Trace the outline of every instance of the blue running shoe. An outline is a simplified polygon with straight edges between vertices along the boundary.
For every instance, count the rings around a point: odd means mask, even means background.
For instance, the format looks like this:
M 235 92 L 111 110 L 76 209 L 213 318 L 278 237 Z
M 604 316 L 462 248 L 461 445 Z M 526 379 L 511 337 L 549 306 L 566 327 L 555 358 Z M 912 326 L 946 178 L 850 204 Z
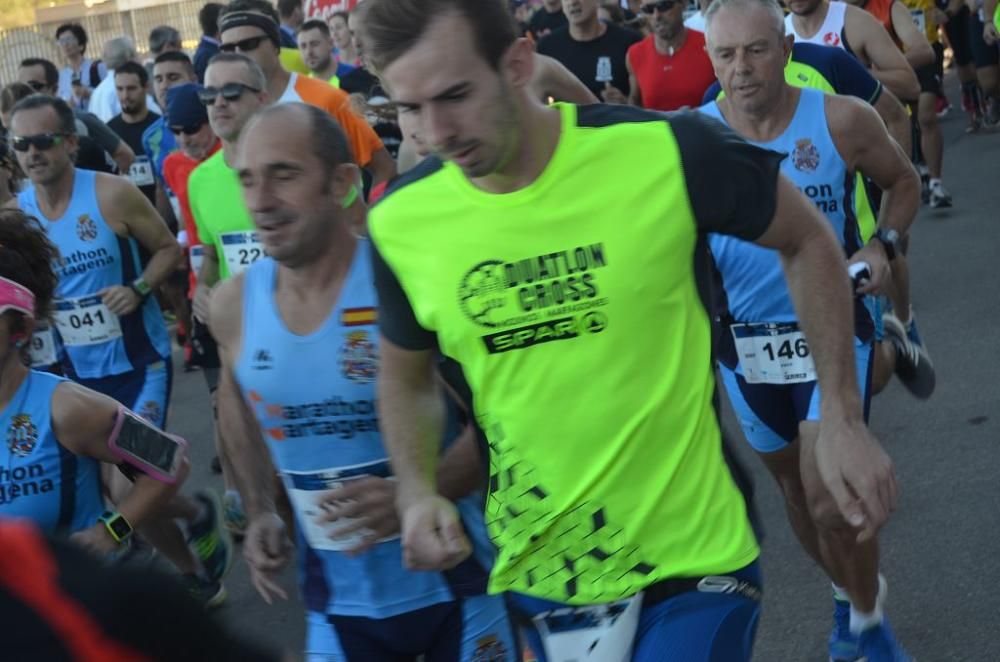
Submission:
M 828 647 L 830 662 L 853 662 L 858 661 L 861 655 L 858 636 L 850 631 L 850 602 L 846 600 L 840 600 L 835 597 L 834 602 L 834 627 L 829 639 Z
M 916 397 L 920 399 L 927 399 L 933 394 L 936 384 L 936 373 L 930 358 L 922 345 L 915 343 L 910 339 L 907 329 L 897 317 L 890 313 L 883 314 L 883 324 L 886 340 L 892 342 L 896 349 L 897 360 L 894 372 L 906 388 Z
M 863 631 L 859 637 L 861 653 L 866 662 L 913 662 L 913 658 L 908 655 L 897 640 L 894 633 L 886 618 L 879 626 Z

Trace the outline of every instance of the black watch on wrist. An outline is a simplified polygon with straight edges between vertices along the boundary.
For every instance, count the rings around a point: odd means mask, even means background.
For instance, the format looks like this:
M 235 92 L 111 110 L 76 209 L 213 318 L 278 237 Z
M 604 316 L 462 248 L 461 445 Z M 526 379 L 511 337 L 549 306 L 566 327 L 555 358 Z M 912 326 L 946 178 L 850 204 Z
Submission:
M 890 262 L 896 258 L 900 251 L 899 247 L 900 241 L 900 234 L 895 230 L 891 229 L 879 228 L 873 237 L 881 242 L 885 250 L 887 258 Z

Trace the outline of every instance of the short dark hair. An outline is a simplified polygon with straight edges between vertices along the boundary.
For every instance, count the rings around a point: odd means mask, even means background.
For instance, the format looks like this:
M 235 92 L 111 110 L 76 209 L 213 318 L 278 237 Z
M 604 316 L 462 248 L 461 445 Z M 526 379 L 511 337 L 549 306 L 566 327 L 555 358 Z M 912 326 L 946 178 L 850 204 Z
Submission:
M 27 288 L 35 297 L 35 319 L 43 320 L 48 319 L 58 279 L 53 267 L 59 256 L 58 251 L 37 219 L 18 209 L 0 209 L 0 277 L 7 278 Z
M 188 55 L 181 51 L 167 51 L 157 56 L 154 60 L 154 66 L 166 62 L 179 62 L 185 65 L 188 70 L 193 74 L 195 70 L 192 61 Z
M 221 11 L 221 16 L 231 13 L 248 11 L 263 14 L 272 19 L 277 26 L 280 22 L 280 18 L 278 12 L 272 4 L 267 0 L 233 0 Z
M 149 76 L 145 67 L 137 63 L 129 61 L 114 70 L 114 74 L 116 77 L 121 74 L 132 74 L 137 76 L 142 87 L 147 87 L 149 80 Z
M 4 86 L 0 91 L 0 112 L 6 113 L 12 110 L 20 100 L 35 94 L 34 90 L 29 86 L 20 82 L 13 82 Z M 4 127 L 9 130 L 11 127 Z
M 350 144 L 340 124 L 328 113 L 314 106 L 299 102 L 292 102 L 284 104 L 275 104 L 263 107 L 254 114 L 252 121 L 258 121 L 273 114 L 294 113 L 305 113 L 308 117 L 312 152 L 324 166 L 326 172 L 331 172 L 338 165 L 355 162 Z
M 314 29 L 318 30 L 328 38 L 332 35 L 330 29 L 326 22 L 320 19 L 311 19 L 304 22 L 300 28 L 299 33 Z
M 216 36 L 219 32 L 218 20 L 221 12 L 225 7 L 221 3 L 209 2 L 202 7 L 198 15 L 198 20 L 203 34 L 209 36 Z
M 346 24 L 349 20 L 349 13 L 345 11 L 337 11 L 332 13 L 329 18 L 331 19 L 335 18 L 339 18 L 343 19 Z
M 60 132 L 69 135 L 76 135 L 76 122 L 74 112 L 65 101 L 57 97 L 38 94 L 33 94 L 17 102 L 12 109 L 11 119 L 19 112 L 41 108 L 52 108 L 58 117 L 60 124 Z
M 86 30 L 78 23 L 64 23 L 57 28 L 56 33 L 56 40 L 65 32 L 71 32 L 82 47 L 82 51 L 85 52 L 88 41 L 88 36 Z
M 52 61 L 42 58 L 33 57 L 24 59 L 19 63 L 21 68 L 37 66 L 41 66 L 44 70 L 44 74 L 47 86 L 54 89 L 58 87 L 59 81 L 59 70 Z
M 472 31 L 472 40 L 480 54 L 492 68 L 498 68 L 502 56 L 519 36 L 505 0 L 366 0 L 357 5 L 356 11 L 360 11 L 360 28 L 367 57 L 376 71 L 381 71 L 402 56 L 418 42 L 435 19 L 450 13 L 459 14 L 467 21 Z
M 180 48 L 182 40 L 180 33 L 176 28 L 165 25 L 155 27 L 151 30 L 148 41 L 149 43 L 149 48 L 151 52 L 157 52 L 161 51 L 168 45 L 173 44 Z
M 290 17 L 296 9 L 302 9 L 302 0 L 277 0 L 277 10 L 280 17 L 285 18 Z

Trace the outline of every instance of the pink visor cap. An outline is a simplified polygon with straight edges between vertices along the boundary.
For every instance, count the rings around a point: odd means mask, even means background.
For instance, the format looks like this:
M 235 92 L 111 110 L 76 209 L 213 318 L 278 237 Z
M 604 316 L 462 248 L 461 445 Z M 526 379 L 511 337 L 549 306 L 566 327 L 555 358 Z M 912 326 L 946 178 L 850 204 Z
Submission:
M 18 311 L 33 319 L 35 307 L 35 297 L 33 293 L 25 287 L 11 280 L 0 277 L 0 314 L 10 310 Z

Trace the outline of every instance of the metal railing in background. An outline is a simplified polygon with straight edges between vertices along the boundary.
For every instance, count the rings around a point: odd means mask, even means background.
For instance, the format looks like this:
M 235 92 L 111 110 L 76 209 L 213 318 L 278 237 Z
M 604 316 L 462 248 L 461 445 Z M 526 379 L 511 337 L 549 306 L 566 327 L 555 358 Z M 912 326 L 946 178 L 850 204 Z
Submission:
M 109 39 L 122 36 L 132 37 L 140 54 L 148 52 L 148 38 L 151 30 L 158 25 L 170 25 L 180 32 L 185 43 L 185 47 L 191 54 L 201 34 L 197 18 L 198 12 L 208 0 L 182 0 L 168 4 L 118 12 L 111 12 L 86 16 L 75 20 L 85 28 L 88 34 L 87 56 L 99 59 L 102 45 Z M 65 21 L 57 21 L 0 31 L 0 85 L 16 80 L 18 62 L 29 57 L 42 57 L 52 60 L 60 69 L 65 65 L 61 51 L 55 39 L 55 32 L 58 26 Z

